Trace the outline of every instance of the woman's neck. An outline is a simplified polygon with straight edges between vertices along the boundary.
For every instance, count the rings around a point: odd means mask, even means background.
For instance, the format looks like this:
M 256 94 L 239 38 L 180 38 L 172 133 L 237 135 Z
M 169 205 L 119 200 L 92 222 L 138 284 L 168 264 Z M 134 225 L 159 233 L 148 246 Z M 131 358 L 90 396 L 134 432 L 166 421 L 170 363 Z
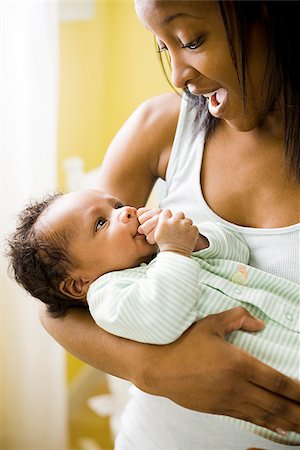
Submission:
M 203 194 L 211 209 L 226 220 L 244 226 L 263 228 L 283 227 L 300 222 L 299 209 L 295 208 L 300 196 L 300 185 L 293 181 L 286 168 L 284 150 L 284 141 L 281 131 L 273 126 L 274 122 L 270 119 L 262 126 L 247 132 L 241 132 L 233 129 L 225 123 L 219 124 L 214 133 L 206 142 L 201 173 L 201 181 Z

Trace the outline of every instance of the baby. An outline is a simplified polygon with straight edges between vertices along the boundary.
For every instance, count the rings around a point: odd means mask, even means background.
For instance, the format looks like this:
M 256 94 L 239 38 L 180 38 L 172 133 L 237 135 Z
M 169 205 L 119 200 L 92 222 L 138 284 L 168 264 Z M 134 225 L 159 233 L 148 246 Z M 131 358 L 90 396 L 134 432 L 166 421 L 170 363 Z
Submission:
M 41 201 L 33 203 L 20 214 L 17 230 L 10 238 L 8 255 L 11 259 L 16 280 L 35 297 L 46 303 L 51 314 L 61 316 L 72 306 L 82 306 L 86 305 L 88 288 L 98 278 L 105 273 L 138 266 L 142 263 L 149 263 L 156 254 L 157 245 L 148 242 L 139 228 L 138 214 L 135 208 L 123 205 L 119 199 L 97 190 L 84 190 L 63 195 L 58 193 Z M 197 243 L 198 249 L 207 244 L 206 239 L 201 237 L 190 219 L 184 219 L 184 215 L 180 212 L 181 224 L 181 243 L 179 239 L 173 246 L 174 231 L 166 240 L 165 234 L 156 233 L 157 242 L 161 245 L 161 251 L 172 250 L 189 256 Z M 152 220 L 154 226 L 157 209 L 154 213 Z
M 104 329 L 119 336 L 138 341 L 155 344 L 166 344 L 174 341 L 193 323 L 208 315 L 224 311 L 242 305 L 254 316 L 264 322 L 249 331 L 261 331 L 257 333 L 237 331 L 227 336 L 227 340 L 245 349 L 267 364 L 295 379 L 299 379 L 299 345 L 300 341 L 299 306 L 299 285 L 249 266 L 249 250 L 243 238 L 232 228 L 216 223 L 201 223 L 200 230 L 181 212 L 173 214 L 168 210 L 138 209 L 124 205 L 115 197 L 96 190 L 84 190 L 63 195 L 58 194 L 31 205 L 20 214 L 18 227 L 9 240 L 9 255 L 16 280 L 35 297 L 47 304 L 49 313 L 57 317 L 65 314 L 69 307 L 88 306 L 95 321 Z M 282 338 L 289 342 L 289 353 L 281 344 Z M 290 438 L 300 443 L 300 436 L 291 432 Z
M 102 328 L 117 335 L 145 342 L 162 344 L 176 340 L 189 325 L 209 314 L 223 311 L 236 306 L 244 306 L 257 317 L 265 320 L 273 312 L 275 299 L 287 298 L 292 307 L 298 308 L 299 286 L 295 284 L 249 266 L 249 249 L 240 234 L 222 224 L 201 223 L 201 231 L 181 212 L 173 214 L 168 210 L 149 209 L 124 206 L 119 199 L 98 190 L 84 190 L 65 194 L 57 194 L 31 205 L 20 214 L 18 227 L 10 239 L 8 255 L 11 260 L 15 278 L 32 295 L 47 304 L 49 313 L 57 317 L 65 314 L 68 308 L 76 306 L 88 306 L 93 317 Z

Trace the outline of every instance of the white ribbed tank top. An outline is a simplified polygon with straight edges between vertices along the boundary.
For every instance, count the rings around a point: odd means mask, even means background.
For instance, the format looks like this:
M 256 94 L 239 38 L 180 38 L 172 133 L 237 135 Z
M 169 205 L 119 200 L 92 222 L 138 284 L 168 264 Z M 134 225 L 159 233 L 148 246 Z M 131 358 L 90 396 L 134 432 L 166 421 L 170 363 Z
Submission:
M 220 222 L 230 226 L 243 235 L 249 247 L 251 256 L 249 264 L 255 267 L 300 284 L 300 223 L 295 225 L 282 228 L 252 228 L 239 226 L 226 221 L 213 212 L 206 202 L 203 195 L 200 182 L 200 177 L 204 146 L 204 133 L 196 135 L 193 127 L 195 111 L 190 109 L 188 102 L 183 98 L 175 139 L 166 174 L 166 192 L 160 203 L 162 208 L 168 208 L 173 211 L 181 210 L 196 223 L 204 221 Z
M 204 146 L 204 134 L 195 134 L 193 125 L 194 123 L 195 111 L 191 109 L 187 101 L 183 98 L 181 106 L 176 134 L 167 170 L 164 194 L 160 201 L 161 208 L 170 208 L 172 211 L 181 210 L 196 223 L 204 221 L 221 222 L 241 233 L 248 244 L 251 256 L 249 264 L 260 269 L 295 282 L 300 283 L 300 223 L 289 227 L 267 229 L 243 227 L 228 222 L 214 213 L 207 204 L 201 190 L 200 177 Z M 231 422 L 219 416 L 195 412 L 181 407 L 165 398 L 149 395 L 132 386 L 130 400 L 123 415 L 121 431 L 116 442 L 115 450 L 245 450 L 251 447 L 257 447 L 265 450 L 288 449 L 300 449 L 300 445 L 294 446 L 280 444 L 253 433 L 244 427 L 246 423 L 241 421 Z

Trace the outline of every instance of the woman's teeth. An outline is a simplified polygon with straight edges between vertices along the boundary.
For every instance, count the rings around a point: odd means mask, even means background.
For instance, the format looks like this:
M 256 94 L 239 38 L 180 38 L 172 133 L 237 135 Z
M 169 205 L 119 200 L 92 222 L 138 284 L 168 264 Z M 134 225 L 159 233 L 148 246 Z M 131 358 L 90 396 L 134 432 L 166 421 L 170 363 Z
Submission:
M 227 99 L 227 92 L 224 88 L 220 88 L 215 91 L 204 95 L 205 97 L 209 98 L 208 108 L 212 116 L 216 117 L 217 118 L 221 118 L 224 111 L 226 107 Z
M 218 104 L 222 103 L 225 98 L 227 95 L 227 91 L 225 89 L 221 88 L 219 89 L 218 89 L 214 95 L 216 96 L 216 100 L 218 103 Z
M 215 91 L 205 94 L 203 94 L 203 96 L 209 99 L 217 92 Z
M 220 88 L 218 90 L 205 94 L 204 93 L 204 97 L 208 98 L 210 102 L 213 107 L 217 107 L 220 103 L 222 103 L 225 98 L 227 95 L 226 89 Z

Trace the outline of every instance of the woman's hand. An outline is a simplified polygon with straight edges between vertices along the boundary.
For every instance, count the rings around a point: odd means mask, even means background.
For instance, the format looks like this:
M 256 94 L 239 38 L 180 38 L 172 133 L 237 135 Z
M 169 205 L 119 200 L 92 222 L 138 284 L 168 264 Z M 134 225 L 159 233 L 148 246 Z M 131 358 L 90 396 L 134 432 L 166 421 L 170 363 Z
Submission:
M 162 347 L 153 347 L 153 356 L 147 368 L 148 377 L 145 385 L 139 386 L 147 392 L 167 397 L 177 403 L 187 408 L 203 412 L 230 416 L 251 422 L 282 434 L 283 430 L 300 432 L 300 383 L 292 380 L 259 361 L 246 352 L 225 341 L 225 335 L 234 330 L 256 331 L 264 326 L 242 308 L 236 308 L 220 314 L 212 315 L 200 321 L 184 333 L 182 337 L 172 344 Z
M 187 408 L 208 413 L 226 415 L 245 420 L 278 432 L 280 430 L 300 432 L 300 383 L 289 378 L 262 363 L 244 351 L 224 340 L 226 334 L 234 330 L 257 331 L 263 327 L 262 323 L 253 317 L 244 309 L 238 308 L 207 317 L 191 327 L 174 343 L 163 346 L 141 344 L 111 335 L 98 327 L 86 310 L 75 308 L 61 319 L 52 318 L 45 312 L 45 305 L 41 304 L 40 315 L 42 323 L 49 333 L 66 349 L 75 356 L 93 367 L 121 378 L 127 379 L 146 392 L 166 397 Z

